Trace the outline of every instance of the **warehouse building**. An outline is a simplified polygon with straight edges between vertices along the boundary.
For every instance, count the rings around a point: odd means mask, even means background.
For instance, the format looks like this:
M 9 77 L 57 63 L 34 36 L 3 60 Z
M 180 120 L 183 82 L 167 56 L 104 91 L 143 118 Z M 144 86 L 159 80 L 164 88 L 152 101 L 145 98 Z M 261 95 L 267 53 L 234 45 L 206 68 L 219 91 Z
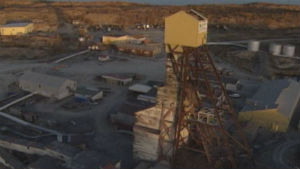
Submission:
M 54 76 L 43 74 L 32 72 L 26 72 L 19 78 L 18 83 L 19 87 L 24 90 L 30 92 L 34 92 L 43 96 L 57 99 L 59 100 L 71 95 L 72 95 L 75 90 L 77 85 L 76 82 L 71 80 L 55 76 Z
M 299 106 L 300 94 L 300 86 L 299 82 L 292 80 L 288 80 L 284 79 L 282 80 L 278 80 L 268 81 L 263 84 L 252 98 L 247 100 L 247 103 L 239 114 L 239 120 L 244 121 L 250 122 L 262 127 L 276 131 L 285 132 L 288 128 L 293 126 L 297 126 L 299 122 L 299 111 L 297 111 L 297 106 Z
M 0 26 L 0 34 L 4 36 L 15 35 L 21 35 L 29 33 L 33 31 L 33 23 L 25 22 L 21 22 L 23 23 L 11 23 Z
M 102 43 L 107 45 L 121 43 L 125 43 L 140 44 L 144 43 L 147 39 L 145 37 L 141 36 L 136 36 L 138 35 L 134 36 L 126 35 L 118 36 L 114 36 L 104 35 L 102 38 Z

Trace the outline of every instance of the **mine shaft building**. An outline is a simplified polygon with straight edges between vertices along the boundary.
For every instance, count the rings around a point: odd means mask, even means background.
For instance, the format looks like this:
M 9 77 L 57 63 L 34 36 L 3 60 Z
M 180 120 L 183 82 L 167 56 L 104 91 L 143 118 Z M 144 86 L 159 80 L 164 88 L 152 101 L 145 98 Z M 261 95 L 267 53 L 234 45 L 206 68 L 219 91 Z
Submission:
M 30 92 L 39 94 L 46 97 L 54 98 L 59 100 L 64 98 L 73 94 L 76 89 L 77 85 L 75 81 L 67 79 L 60 77 L 49 75 L 32 72 L 26 72 L 19 78 L 18 83 L 19 87 L 24 90 Z
M 181 46 L 198 47 L 206 43 L 207 37 L 207 28 L 208 23 L 207 18 L 203 16 L 196 11 L 195 10 L 191 10 L 189 11 L 180 11 L 172 15 L 165 18 L 165 31 L 164 38 L 165 36 L 164 42 L 165 44 L 169 44 L 173 49 L 176 45 L 180 44 Z M 180 53 L 183 50 L 179 48 L 178 49 Z
M 296 127 L 299 122 L 299 110 L 297 110 L 297 106 L 299 106 L 300 102 L 300 83 L 296 81 L 283 79 L 284 80 L 277 80 L 265 82 L 258 90 L 251 99 L 247 99 L 247 103 L 239 114 L 239 118 L 241 121 L 245 121 L 253 123 L 256 125 L 275 131 L 283 132 L 287 131 L 289 127 L 294 126 Z
M 3 25 L 0 26 L 0 34 L 4 36 L 15 35 L 23 35 L 29 33 L 33 31 L 33 23 L 27 22 L 21 22 L 17 23 L 11 23 Z

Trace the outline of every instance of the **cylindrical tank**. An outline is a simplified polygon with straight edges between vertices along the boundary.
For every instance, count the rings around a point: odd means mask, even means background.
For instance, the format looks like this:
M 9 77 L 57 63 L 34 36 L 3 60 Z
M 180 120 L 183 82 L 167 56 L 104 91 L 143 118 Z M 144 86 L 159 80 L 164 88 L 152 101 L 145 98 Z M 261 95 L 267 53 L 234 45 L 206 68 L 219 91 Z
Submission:
M 291 45 L 285 45 L 283 48 L 283 54 L 284 56 L 293 57 L 295 53 L 295 46 Z
M 248 42 L 248 51 L 255 52 L 259 51 L 260 43 L 261 42 L 254 40 L 252 40 Z
M 79 40 L 81 42 L 85 41 L 85 38 L 83 37 L 79 37 L 78 41 Z
M 271 44 L 269 48 L 269 52 L 273 55 L 280 55 L 282 46 L 280 44 L 276 44 L 274 43 L 272 44 Z

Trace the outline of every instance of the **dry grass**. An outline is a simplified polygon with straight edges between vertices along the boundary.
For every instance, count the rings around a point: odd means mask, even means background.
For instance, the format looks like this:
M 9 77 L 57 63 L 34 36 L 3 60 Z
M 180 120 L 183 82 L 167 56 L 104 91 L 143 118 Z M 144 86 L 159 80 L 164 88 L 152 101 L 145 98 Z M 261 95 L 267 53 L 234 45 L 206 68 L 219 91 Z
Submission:
M 69 22 L 73 19 L 80 19 L 84 22 L 94 25 L 99 24 L 115 24 L 129 26 L 138 23 L 163 24 L 163 18 L 179 10 L 183 10 L 193 8 L 199 11 L 208 17 L 210 25 L 227 25 L 235 27 L 251 27 L 269 29 L 300 28 L 300 13 L 299 15 L 300 6 L 268 4 L 266 3 L 256 3 L 241 5 L 204 5 L 182 6 L 156 6 L 122 2 L 46 2 L 39 2 L 15 0 L 1 0 L 0 5 L 5 9 L 0 11 L 0 24 L 10 20 L 33 20 L 33 22 L 40 21 L 36 23 L 36 30 L 48 31 L 52 31 L 56 29 L 58 25 L 58 18 L 64 18 Z

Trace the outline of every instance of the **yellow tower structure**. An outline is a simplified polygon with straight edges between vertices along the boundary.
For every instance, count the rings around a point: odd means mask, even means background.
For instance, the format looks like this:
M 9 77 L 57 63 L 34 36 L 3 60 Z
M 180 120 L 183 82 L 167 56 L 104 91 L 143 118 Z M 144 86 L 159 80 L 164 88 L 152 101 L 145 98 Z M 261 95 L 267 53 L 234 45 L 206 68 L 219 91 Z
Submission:
M 175 94 L 174 102 L 169 107 L 165 104 L 164 110 L 168 110 L 169 114 L 174 114 L 174 119 L 170 125 L 165 124 L 160 130 L 161 139 L 159 145 L 164 145 L 171 141 L 164 139 L 163 131 L 171 131 L 170 135 L 173 146 L 169 152 L 173 152 L 171 160 L 167 153 L 165 159 L 170 159 L 173 165 L 180 166 L 180 168 L 197 168 L 202 165 L 199 159 L 200 156 L 195 155 L 195 152 L 200 152 L 205 154 L 206 158 L 210 165 L 218 168 L 222 167 L 227 168 L 238 168 L 237 164 L 236 157 L 244 153 L 251 157 L 251 153 L 246 139 L 242 132 L 225 89 L 222 83 L 220 75 L 217 70 L 206 46 L 208 22 L 206 18 L 193 9 L 188 11 L 180 11 L 172 15 L 165 18 L 165 29 L 164 40 L 167 55 L 166 62 L 166 84 L 171 83 L 169 91 L 173 90 Z M 234 128 L 234 135 L 226 130 L 231 127 Z M 169 121 L 166 119 L 160 119 L 161 123 Z M 164 146 L 162 146 L 161 152 L 165 152 Z
M 177 45 L 178 45 L 177 51 L 182 51 L 182 48 L 179 46 L 192 47 L 197 47 L 201 46 L 205 44 L 207 39 L 207 34 L 208 22 L 207 18 L 202 15 L 196 11 L 194 10 L 190 10 L 188 11 L 180 11 L 176 13 L 165 18 L 165 24 L 164 43 L 170 45 L 172 49 L 173 48 Z

